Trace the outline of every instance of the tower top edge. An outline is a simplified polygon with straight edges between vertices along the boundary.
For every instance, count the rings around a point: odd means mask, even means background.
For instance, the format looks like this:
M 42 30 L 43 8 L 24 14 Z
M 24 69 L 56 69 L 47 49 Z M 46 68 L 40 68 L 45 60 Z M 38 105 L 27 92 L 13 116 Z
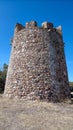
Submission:
M 17 23 L 16 22 L 15 29 L 15 33 L 16 33 L 25 28 L 25 29 L 29 29 L 37 27 L 36 28 L 51 29 L 53 28 L 53 23 L 49 22 L 46 21 L 42 23 L 40 27 L 38 26 L 36 21 L 29 21 L 31 22 L 26 22 L 25 26 L 21 25 L 23 24 Z
M 54 29 L 54 26 L 53 23 L 49 22 L 46 21 L 41 24 L 41 26 L 38 26 L 36 21 L 28 21 L 30 22 L 26 22 L 24 27 L 22 24 L 18 23 L 16 23 L 14 31 L 14 34 L 16 34 L 23 29 L 26 29 L 24 30 L 29 29 L 40 28 L 38 29 L 42 28 L 40 29 L 45 29 L 49 30 L 47 29 L 51 30 Z M 55 28 L 57 30 L 57 32 L 58 32 L 62 34 L 62 29 L 60 25 L 59 27 Z

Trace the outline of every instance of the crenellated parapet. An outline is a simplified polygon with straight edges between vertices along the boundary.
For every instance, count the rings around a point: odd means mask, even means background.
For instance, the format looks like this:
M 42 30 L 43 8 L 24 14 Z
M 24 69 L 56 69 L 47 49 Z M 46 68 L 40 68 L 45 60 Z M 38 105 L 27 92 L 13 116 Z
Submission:
M 30 21 L 32 22 L 27 22 L 25 28 L 31 28 L 38 27 L 37 24 L 37 22 L 35 21 Z M 41 25 L 42 28 L 46 28 L 49 29 L 53 28 L 53 24 L 48 22 L 43 22 Z M 24 26 L 18 23 L 17 23 L 15 27 L 16 32 L 17 32 L 24 28 Z
M 48 22 L 44 22 L 40 25 L 42 26 L 40 27 L 37 26 L 37 22 L 35 21 L 30 21 L 32 22 L 27 22 L 25 26 L 25 27 L 22 25 L 18 23 L 17 23 L 15 27 L 14 34 L 16 34 L 20 31 L 24 29 L 26 30 L 27 29 L 32 29 L 37 28 L 46 29 L 50 31 L 57 31 L 61 36 L 62 34 L 62 28 L 63 27 L 59 26 L 55 28 L 54 29 L 53 23 Z
M 14 33 L 16 34 L 18 32 L 24 28 L 24 26 L 18 23 L 17 23 L 15 27 Z

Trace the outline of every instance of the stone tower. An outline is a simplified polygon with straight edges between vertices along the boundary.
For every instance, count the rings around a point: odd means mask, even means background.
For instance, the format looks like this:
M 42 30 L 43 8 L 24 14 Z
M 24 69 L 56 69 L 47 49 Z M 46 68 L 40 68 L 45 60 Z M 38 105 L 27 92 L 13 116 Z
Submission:
M 62 33 L 61 26 L 57 27 L 59 28 L 54 28 L 52 23 L 46 22 L 43 23 L 41 27 L 37 27 L 37 23 L 34 21 L 26 23 L 26 27 L 25 27 L 20 24 L 16 24 L 14 35 L 12 42 L 12 50 L 11 54 L 9 67 L 8 70 L 6 82 L 4 94 L 5 96 L 14 97 L 24 97 L 32 99 L 39 99 L 51 101 L 55 102 L 62 101 L 66 98 L 69 97 L 70 92 L 69 89 L 68 77 L 64 51 L 64 46 L 62 37 Z

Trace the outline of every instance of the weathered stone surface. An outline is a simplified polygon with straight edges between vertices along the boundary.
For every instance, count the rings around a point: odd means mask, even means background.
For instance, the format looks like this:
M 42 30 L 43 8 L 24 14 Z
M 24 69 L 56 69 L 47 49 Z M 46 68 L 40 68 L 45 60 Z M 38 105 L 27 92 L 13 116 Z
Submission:
M 64 47 L 62 37 L 55 28 L 54 29 L 52 23 L 51 25 L 52 29 L 47 27 L 48 25 L 50 23 L 46 23 L 47 25 L 42 25 L 46 27 L 41 28 L 36 26 L 36 22 L 32 21 L 27 23 L 25 28 L 22 27 L 22 31 L 21 29 L 16 33 L 16 27 L 12 45 L 12 50 L 11 54 L 9 67 L 8 69 L 7 78 L 6 82 L 4 95 L 8 95 L 12 97 L 26 97 L 32 99 L 40 99 L 44 100 L 58 102 L 56 101 L 61 101 L 68 97 L 70 93 L 69 88 L 67 71 L 65 58 L 64 51 Z M 21 28 L 21 26 L 19 25 L 19 27 Z
M 61 36 L 62 34 L 62 27 L 60 26 L 59 25 L 56 29 Z
M 44 28 L 50 29 L 53 28 L 53 24 L 48 22 L 43 22 L 42 25 L 43 29 Z

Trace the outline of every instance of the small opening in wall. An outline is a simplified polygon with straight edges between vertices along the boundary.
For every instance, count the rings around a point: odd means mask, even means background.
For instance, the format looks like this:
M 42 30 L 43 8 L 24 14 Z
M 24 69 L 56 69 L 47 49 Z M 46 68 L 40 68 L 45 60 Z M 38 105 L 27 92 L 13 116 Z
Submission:
M 55 45 L 59 45 L 59 43 L 56 38 L 55 43 Z
M 40 76 L 42 74 L 39 73 L 36 75 Z
M 63 77 L 67 77 L 66 76 L 63 72 Z
M 34 38 L 38 37 L 37 36 L 37 34 L 34 34 Z
M 57 50 L 57 54 L 60 54 L 60 52 L 61 51 Z
M 65 85 L 67 82 L 68 81 L 65 81 Z
M 63 59 L 64 59 L 63 55 L 62 58 Z
M 14 48 L 16 48 L 15 45 Z
M 59 81 L 60 83 L 62 79 L 61 78 L 57 80 Z

